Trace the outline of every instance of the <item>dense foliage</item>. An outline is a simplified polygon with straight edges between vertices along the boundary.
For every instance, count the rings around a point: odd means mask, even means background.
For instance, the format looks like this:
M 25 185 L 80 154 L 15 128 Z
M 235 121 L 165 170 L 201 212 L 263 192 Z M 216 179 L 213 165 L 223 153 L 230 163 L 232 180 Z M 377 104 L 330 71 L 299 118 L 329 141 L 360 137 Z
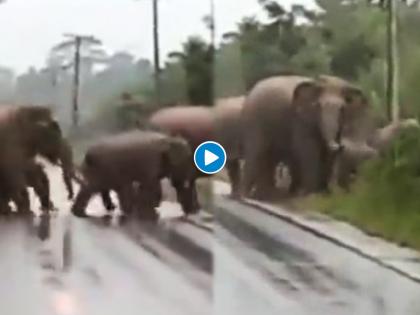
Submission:
M 328 196 L 313 196 L 303 202 L 305 206 L 316 207 L 322 211 L 360 226 L 365 230 L 373 234 L 382 236 L 394 241 L 420 249 L 420 235 L 418 231 L 420 224 L 420 199 L 418 198 L 420 186 L 420 132 L 416 130 L 406 130 L 388 151 L 379 159 L 371 161 L 365 164 L 361 173 L 352 187 L 351 193 L 346 193 L 338 190 Z M 394 155 L 398 152 L 397 159 Z

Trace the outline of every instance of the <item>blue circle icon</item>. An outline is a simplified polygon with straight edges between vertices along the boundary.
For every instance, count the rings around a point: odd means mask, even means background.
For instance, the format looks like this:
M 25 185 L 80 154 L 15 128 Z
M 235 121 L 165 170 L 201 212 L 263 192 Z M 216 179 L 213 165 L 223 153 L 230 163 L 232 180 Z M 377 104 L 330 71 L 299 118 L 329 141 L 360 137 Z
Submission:
M 226 161 L 226 153 L 223 147 L 219 143 L 212 141 L 207 141 L 200 144 L 196 149 L 194 153 L 194 162 L 197 168 L 202 172 L 206 174 L 213 174 L 217 173 L 222 170 L 225 165 Z

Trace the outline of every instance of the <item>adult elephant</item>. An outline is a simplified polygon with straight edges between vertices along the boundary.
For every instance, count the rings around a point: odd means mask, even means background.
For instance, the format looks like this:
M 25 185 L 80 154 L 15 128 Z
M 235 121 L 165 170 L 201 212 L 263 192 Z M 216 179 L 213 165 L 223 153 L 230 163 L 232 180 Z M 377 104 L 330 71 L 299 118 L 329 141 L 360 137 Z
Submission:
M 225 149 L 227 156 L 227 160 L 226 165 L 229 177 L 232 184 L 232 195 L 236 196 L 239 194 L 240 174 L 240 166 L 239 161 L 242 155 L 242 124 L 240 119 L 244 100 L 243 96 L 218 99 L 214 107 L 202 106 L 179 106 L 163 109 L 156 112 L 149 120 L 150 124 L 160 130 L 172 135 L 179 135 L 186 139 L 193 149 L 206 141 L 215 141 L 220 143 Z M 197 178 L 209 176 L 195 168 L 194 175 L 191 180 L 191 186 L 195 188 L 195 182 Z M 197 198 L 195 197 L 196 210 L 199 209 Z
M 10 142 L 4 144 L 5 149 L 0 155 L 0 167 L 0 176 L 3 180 L 0 183 L 1 201 L 0 200 L 1 208 L 8 210 L 8 202 L 15 201 L 13 188 L 10 184 L 10 178 L 21 177 L 21 173 L 24 172 L 25 184 L 28 187 L 32 187 L 39 198 L 43 211 L 53 210 L 54 206 L 50 196 L 50 185 L 48 177 L 42 165 L 36 161 L 36 156 L 40 155 L 53 164 L 61 164 L 63 175 L 63 180 L 66 186 L 69 200 L 73 198 L 73 194 L 72 178 L 74 178 L 74 173 L 72 153 L 70 145 L 62 135 L 61 129 L 58 123 L 53 118 L 49 108 L 42 106 L 24 106 L 22 107 L 2 107 L 0 113 L 4 110 L 3 114 L 11 119 L 7 128 L 3 123 L 3 132 L 7 131 L 12 133 Z M 14 156 L 15 169 L 11 170 L 6 170 L 6 165 L 8 165 L 8 159 Z M 25 206 L 29 207 L 28 201 L 26 201 L 27 190 L 22 188 L 21 195 Z M 3 135 L 0 131 L 0 137 Z
M 26 213 L 30 211 L 29 196 L 26 187 L 35 184 L 29 181 L 34 171 L 39 173 L 40 169 L 34 164 L 34 157 L 38 152 L 40 144 L 47 146 L 47 143 L 54 145 L 60 141 L 61 135 L 58 124 L 54 121 L 50 109 L 44 106 L 10 106 L 4 105 L 0 107 L 0 141 L 2 144 L 2 149 L 0 152 L 0 184 L 1 204 L 5 204 L 10 200 L 14 201 L 19 211 Z M 44 210 L 48 210 L 51 204 L 41 192 L 41 188 L 35 190 L 40 198 Z M 43 137 L 48 129 L 49 138 Z
M 281 161 L 288 166 L 292 179 L 290 189 L 292 193 L 308 193 L 327 190 L 336 155 L 342 149 L 341 138 L 344 133 L 355 133 L 354 124 L 368 106 L 361 90 L 347 82 L 338 78 L 330 76 L 321 76 L 315 79 L 301 76 L 290 75 L 271 77 L 258 82 L 246 97 L 242 114 L 244 129 L 243 141 L 245 163 L 244 168 L 243 193 L 249 197 L 256 186 L 262 191 L 260 198 L 266 198 L 274 186 L 274 171 L 277 164 Z
M 420 128 L 418 121 L 415 119 L 410 118 L 410 119 L 401 120 L 396 122 L 392 122 L 385 126 L 377 129 L 368 137 L 362 141 L 356 141 L 347 138 L 343 140 L 345 144 L 344 148 L 337 161 L 335 177 L 338 185 L 343 189 L 348 190 L 353 179 L 356 175 L 361 164 L 368 160 L 376 158 L 388 150 L 397 137 L 404 131 L 413 128 Z
M 143 209 L 138 213 L 142 218 L 151 219 L 157 219 L 157 214 L 154 208 L 157 199 L 160 199 L 161 193 L 160 180 L 165 177 L 169 178 L 176 189 L 178 194 L 178 198 L 186 214 L 192 211 L 192 193 L 191 188 L 188 184 L 193 169 L 191 148 L 186 141 L 178 137 L 172 137 L 158 132 L 134 130 L 106 138 L 91 146 L 87 151 L 80 169 L 83 178 L 83 182 L 72 207 L 72 214 L 81 217 L 87 217 L 85 209 L 91 197 L 97 193 L 106 193 L 112 190 L 116 191 L 123 211 L 130 213 L 132 196 L 132 184 L 137 183 L 140 187 L 143 203 Z

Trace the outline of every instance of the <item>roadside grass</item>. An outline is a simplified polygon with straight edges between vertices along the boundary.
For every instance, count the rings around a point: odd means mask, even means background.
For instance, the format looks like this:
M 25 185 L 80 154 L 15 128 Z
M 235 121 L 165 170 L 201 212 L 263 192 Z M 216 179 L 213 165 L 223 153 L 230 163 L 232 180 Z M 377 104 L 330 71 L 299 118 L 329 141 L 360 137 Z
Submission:
M 420 250 L 420 132 L 416 130 L 407 130 L 396 140 L 391 148 L 379 159 L 365 163 L 361 168 L 360 173 L 348 193 L 336 188 L 328 195 L 317 195 L 308 197 L 298 202 L 298 208 L 313 209 L 323 212 L 336 218 L 353 224 L 372 235 L 379 236 L 404 246 L 408 246 Z

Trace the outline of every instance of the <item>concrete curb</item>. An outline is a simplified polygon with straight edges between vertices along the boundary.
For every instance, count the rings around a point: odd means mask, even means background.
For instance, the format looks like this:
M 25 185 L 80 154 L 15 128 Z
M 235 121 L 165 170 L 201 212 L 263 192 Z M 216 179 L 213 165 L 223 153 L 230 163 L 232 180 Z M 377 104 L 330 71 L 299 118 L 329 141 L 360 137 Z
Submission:
M 256 208 L 264 212 L 269 215 L 295 226 L 318 237 L 326 240 L 350 251 L 381 266 L 417 283 L 420 284 L 420 258 L 420 254 L 416 253 L 407 253 L 411 250 L 400 248 L 393 244 L 387 242 L 378 238 L 370 237 L 351 225 L 337 221 L 335 221 L 328 217 L 319 215 L 317 221 L 310 221 L 310 219 L 294 214 L 288 213 L 288 211 L 276 206 L 269 205 L 264 203 L 246 199 L 239 202 L 242 204 Z M 347 230 L 352 229 L 358 234 L 362 234 L 367 239 L 376 243 L 381 246 L 389 248 L 392 247 L 394 252 L 384 257 L 380 255 L 376 255 L 371 251 L 373 244 L 366 245 L 360 244 L 356 244 L 357 240 L 351 239 L 351 235 L 346 235 L 345 232 L 340 235 L 329 226 L 331 224 L 347 225 Z M 319 222 L 320 217 L 324 218 L 323 223 Z M 416 261 L 410 263 L 406 260 Z M 401 251 L 399 254 L 394 251 Z
M 326 240 L 350 251 L 380 266 L 396 273 L 419 284 L 420 284 L 420 253 L 412 249 L 404 248 L 380 238 L 370 236 L 348 223 L 336 220 L 328 216 L 313 212 L 306 212 L 298 213 L 289 211 L 279 206 L 248 199 L 237 201 L 244 205 L 256 208 L 261 211 L 269 215 L 301 229 L 318 237 Z M 230 185 L 223 182 L 215 181 L 215 190 L 221 194 L 226 194 L 230 189 Z

